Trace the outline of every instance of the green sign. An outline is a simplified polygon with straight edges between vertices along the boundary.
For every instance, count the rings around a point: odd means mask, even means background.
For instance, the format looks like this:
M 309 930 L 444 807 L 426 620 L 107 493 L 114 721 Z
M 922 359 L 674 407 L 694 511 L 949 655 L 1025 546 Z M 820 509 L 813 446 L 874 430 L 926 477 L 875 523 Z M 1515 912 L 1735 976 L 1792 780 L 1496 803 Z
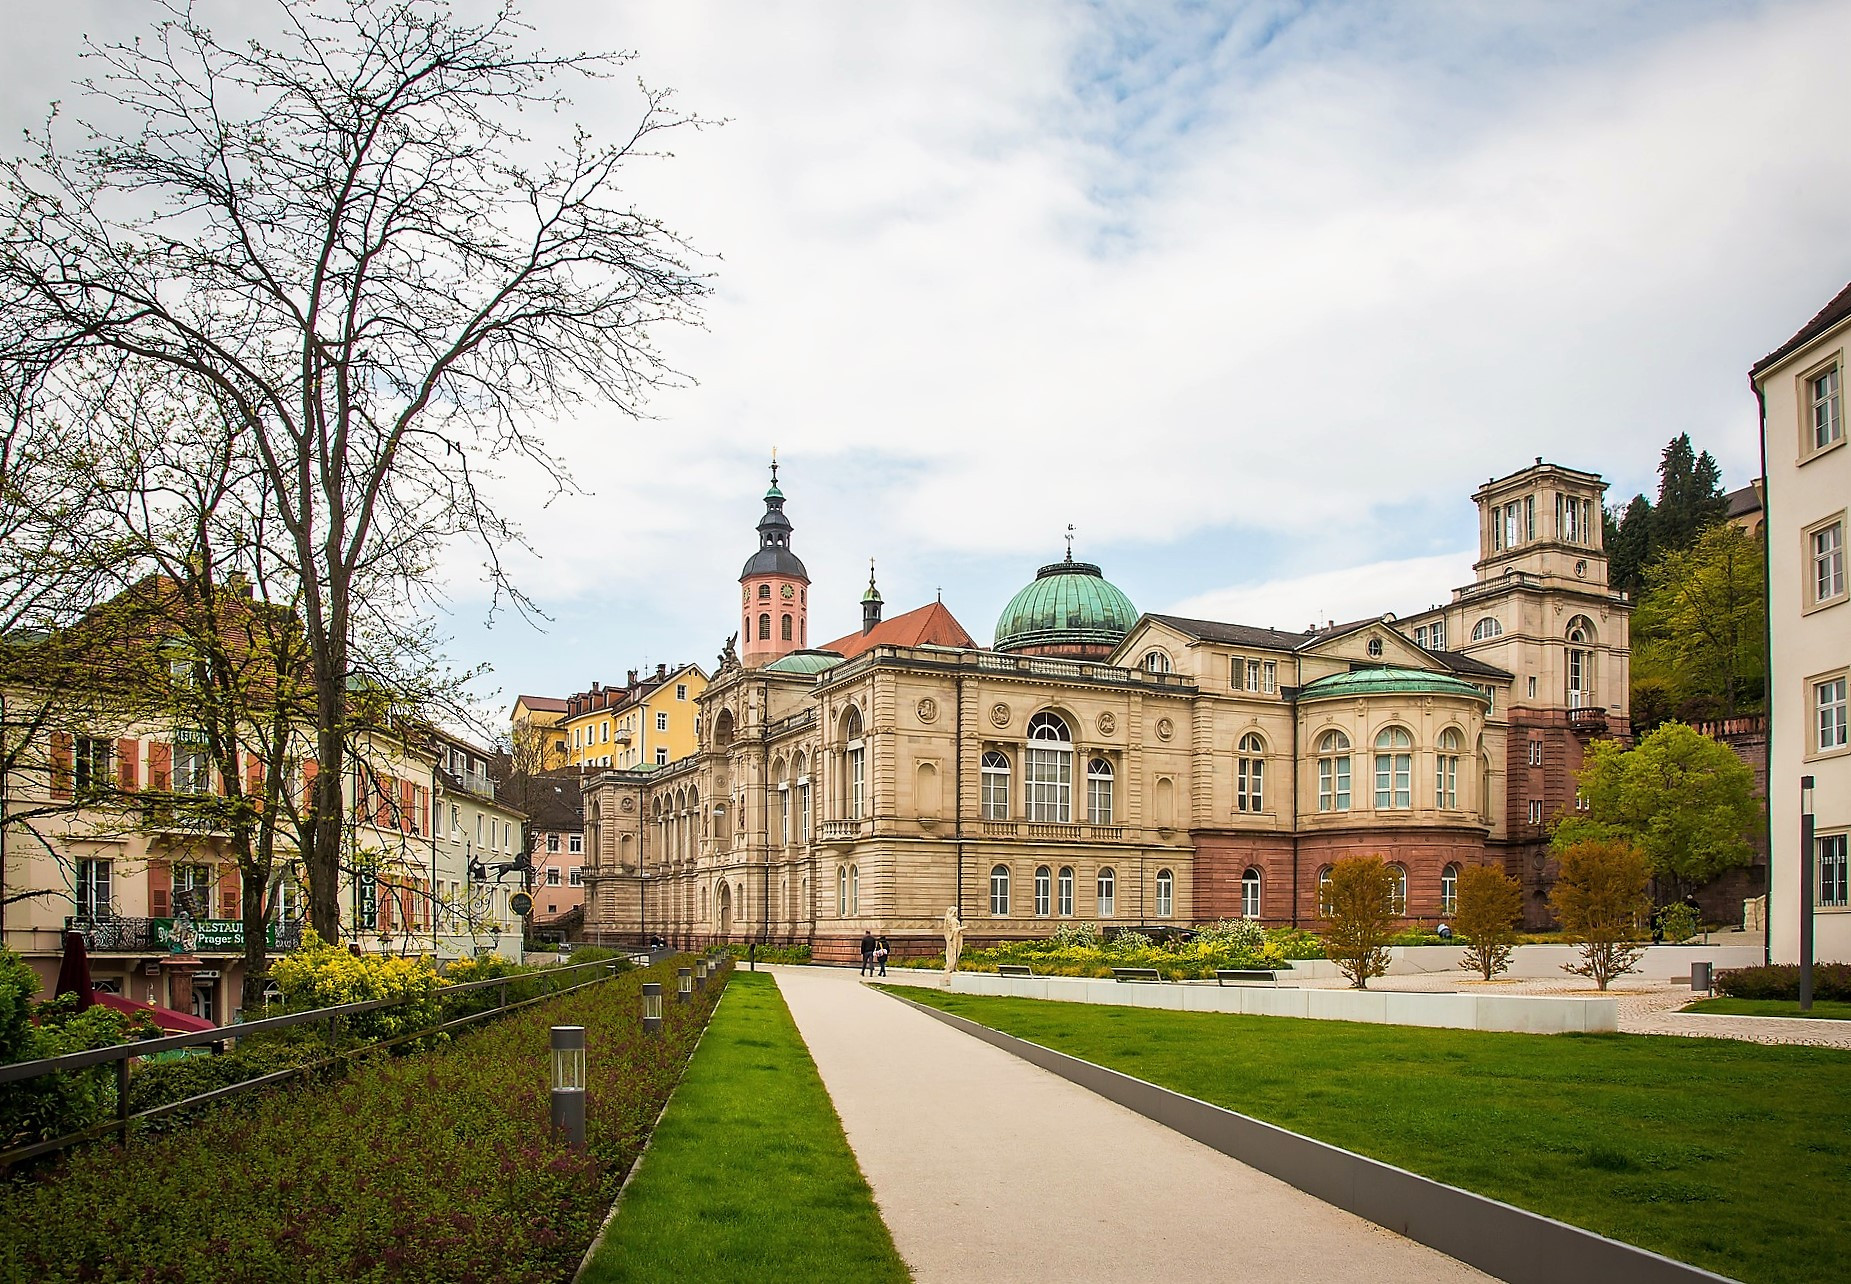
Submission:
M 531 913 L 534 904 L 531 896 L 524 892 L 514 893 L 510 900 L 510 908 L 515 915 L 523 917 Z
M 241 952 L 244 948 L 244 926 L 242 920 L 192 920 L 191 927 L 196 939 L 192 943 L 191 949 L 215 952 Z M 171 949 L 175 946 L 174 931 L 174 920 L 170 918 L 150 919 L 155 942 L 161 947 Z M 275 923 L 268 924 L 267 946 L 275 948 Z

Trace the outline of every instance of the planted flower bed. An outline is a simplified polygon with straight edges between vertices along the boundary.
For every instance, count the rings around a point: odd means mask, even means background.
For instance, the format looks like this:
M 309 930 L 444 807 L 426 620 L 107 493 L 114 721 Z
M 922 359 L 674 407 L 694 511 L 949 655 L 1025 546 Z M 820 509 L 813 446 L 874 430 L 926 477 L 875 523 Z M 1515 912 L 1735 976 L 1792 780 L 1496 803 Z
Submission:
M 1321 941 L 1311 933 L 1285 928 L 1266 929 L 1251 920 L 1226 920 L 1199 927 L 1191 941 L 1161 942 L 1131 930 L 1103 940 L 1093 923 L 1063 924 L 1051 938 L 1009 943 L 995 947 L 961 951 L 958 964 L 960 971 L 995 972 L 1001 963 L 1031 966 L 1038 975 L 1109 977 L 1115 967 L 1155 968 L 1166 980 L 1211 979 L 1217 969 L 1286 967 L 1292 959 L 1320 959 L 1325 957 Z M 935 959 L 911 961 L 907 966 L 943 968 L 943 955 Z
M 430 1053 L 367 1059 L 339 1082 L 292 1092 L 258 1092 L 204 1116 L 184 1131 L 134 1138 L 127 1147 L 95 1145 L 0 1189 L 0 1279 L 27 1281 L 254 1281 L 282 1279 L 553 1282 L 570 1277 L 694 1047 L 725 978 L 684 1004 L 666 1003 L 663 1034 L 649 1039 L 640 1031 L 640 984 L 655 979 L 672 995 L 675 959 L 510 1015 Z M 588 1149 L 581 1156 L 549 1142 L 548 1026 L 585 1025 L 588 1045 Z

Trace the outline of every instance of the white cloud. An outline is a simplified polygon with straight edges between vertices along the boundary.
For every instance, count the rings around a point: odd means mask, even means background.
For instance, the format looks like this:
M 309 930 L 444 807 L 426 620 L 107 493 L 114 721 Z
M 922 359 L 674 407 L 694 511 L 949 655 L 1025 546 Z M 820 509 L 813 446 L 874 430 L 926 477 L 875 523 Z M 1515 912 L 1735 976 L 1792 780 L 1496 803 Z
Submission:
M 1164 613 L 1294 631 L 1306 631 L 1310 626 L 1361 619 L 1390 612 L 1408 615 L 1451 600 L 1451 590 L 1472 582 L 1474 552 L 1464 551 L 1433 556 L 1379 562 L 1304 576 L 1209 590 L 1181 601 Z

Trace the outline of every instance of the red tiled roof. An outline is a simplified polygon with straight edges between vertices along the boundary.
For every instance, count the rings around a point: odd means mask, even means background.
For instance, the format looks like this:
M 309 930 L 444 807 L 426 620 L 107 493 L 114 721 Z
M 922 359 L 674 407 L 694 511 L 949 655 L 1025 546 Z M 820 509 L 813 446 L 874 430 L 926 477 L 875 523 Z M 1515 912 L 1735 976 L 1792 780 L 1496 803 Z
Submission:
M 1754 365 L 1749 373 L 1751 383 L 1757 380 L 1761 373 L 1851 316 L 1851 284 L 1847 284 L 1831 301 L 1790 339 Z
M 972 648 L 976 643 L 943 604 L 935 602 L 883 621 L 868 633 L 853 633 L 819 648 L 835 652 L 850 659 L 874 647 L 883 645 L 913 647 L 929 645 L 957 648 Z
M 562 698 L 528 695 L 523 694 L 517 697 L 517 703 L 523 704 L 532 711 L 566 712 L 567 702 Z

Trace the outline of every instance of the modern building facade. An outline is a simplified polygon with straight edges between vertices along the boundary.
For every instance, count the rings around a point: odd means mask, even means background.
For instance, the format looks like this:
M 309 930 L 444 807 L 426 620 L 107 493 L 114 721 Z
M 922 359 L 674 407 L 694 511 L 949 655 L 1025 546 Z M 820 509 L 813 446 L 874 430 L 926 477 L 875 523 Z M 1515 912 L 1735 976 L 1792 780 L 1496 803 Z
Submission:
M 1846 573 L 1847 504 L 1851 504 L 1851 452 L 1846 449 L 1845 404 L 1846 351 L 1851 342 L 1851 284 L 1796 333 L 1752 368 L 1749 378 L 1759 400 L 1765 487 L 1769 637 L 1768 799 L 1770 832 L 1768 899 L 1769 950 L 1777 963 L 1798 960 L 1801 916 L 1812 917 L 1817 959 L 1851 961 L 1851 901 L 1847 846 L 1851 841 L 1851 739 L 1847 733 L 1847 676 L 1851 671 L 1851 610 Z M 1815 821 L 1812 851 L 1801 849 L 1801 808 L 1809 803 Z M 1808 862 L 1814 891 L 1810 906 L 1800 896 Z M 1809 796 L 1802 796 L 1802 780 L 1813 780 Z
M 1395 867 L 1403 916 L 1430 924 L 1451 913 L 1458 872 L 1469 864 L 1498 863 L 1523 880 L 1536 919 L 1550 880 L 1544 826 L 1574 800 L 1573 776 L 1588 738 L 1627 732 L 1628 603 L 1606 587 L 1598 476 L 1539 463 L 1479 490 L 1482 536 L 1476 580 L 1444 607 L 1294 633 L 1139 612 L 1097 566 L 1068 558 L 1042 568 L 1001 614 L 991 649 L 978 646 L 940 602 L 884 622 L 878 589 L 863 594 L 863 633 L 814 649 L 801 646 L 808 585 L 774 477 L 756 553 L 739 580 L 751 647 L 726 660 L 701 698 L 702 731 L 697 752 L 648 772 L 606 771 L 586 780 L 587 930 L 592 937 L 808 941 L 819 957 L 848 956 L 864 930 L 888 936 L 899 951 L 935 951 L 946 907 L 959 906 L 974 941 L 1047 935 L 1063 919 L 1148 927 L 1243 915 L 1274 923 L 1316 923 L 1327 869 L 1345 855 L 1380 854 Z M 785 583 L 794 607 L 788 640 L 779 618 Z

